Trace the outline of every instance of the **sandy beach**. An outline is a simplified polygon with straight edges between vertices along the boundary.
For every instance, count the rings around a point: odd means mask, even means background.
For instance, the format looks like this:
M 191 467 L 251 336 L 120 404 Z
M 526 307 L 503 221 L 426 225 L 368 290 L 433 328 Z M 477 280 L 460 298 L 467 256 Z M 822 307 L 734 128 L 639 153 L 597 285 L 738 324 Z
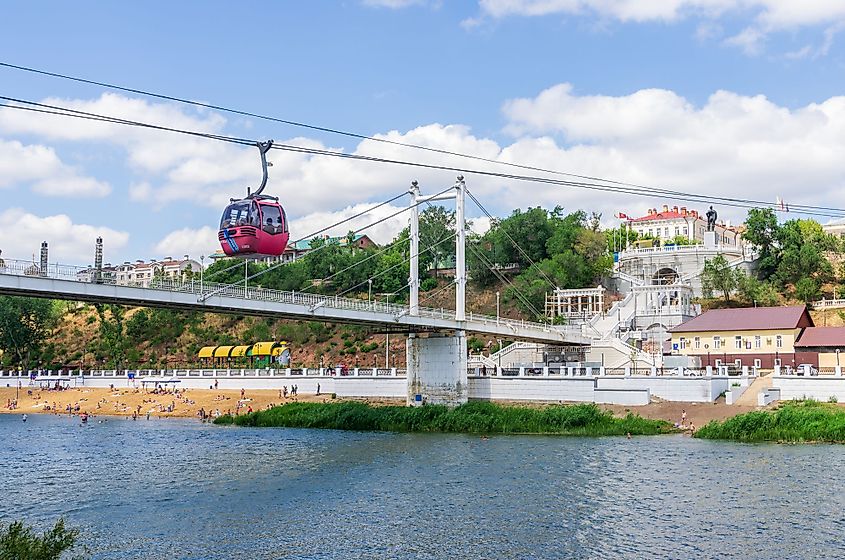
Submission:
M 330 395 L 301 394 L 296 396 L 282 397 L 277 390 L 246 390 L 242 398 L 239 390 L 188 389 L 179 391 L 178 395 L 171 393 L 151 393 L 140 389 L 122 388 L 74 388 L 58 391 L 50 391 L 24 387 L 19 390 L 17 408 L 10 411 L 8 404 L 16 398 L 16 388 L 0 388 L 0 413 L 31 414 L 39 413 L 54 414 L 68 414 L 68 404 L 74 412 L 86 412 L 93 415 L 146 416 L 149 411 L 150 417 L 198 417 L 200 409 L 213 416 L 218 411 L 222 414 L 264 409 L 271 406 L 291 402 L 322 402 L 330 400 Z
M 190 389 L 179 391 L 178 396 L 172 393 L 151 393 L 140 389 L 122 388 L 75 388 L 59 391 L 50 391 L 26 388 L 20 388 L 16 409 L 10 410 L 8 404 L 16 398 L 16 388 L 0 388 L 0 413 L 31 414 L 68 414 L 68 404 L 73 412 L 85 412 L 95 415 L 139 416 L 166 417 L 197 418 L 201 409 L 210 415 L 252 411 L 290 402 L 330 402 L 330 395 L 300 394 L 296 396 L 281 396 L 277 390 L 246 390 L 242 399 L 240 390 L 228 390 Z M 711 420 L 723 420 L 757 408 L 748 406 L 728 406 L 723 403 L 696 403 L 656 402 L 645 406 L 631 407 L 612 405 L 602 405 L 603 409 L 612 411 L 616 416 L 623 416 L 629 412 L 653 419 L 662 419 L 673 423 L 679 423 L 685 410 L 687 422 L 699 428 Z M 377 406 L 403 404 L 401 399 L 357 399 Z M 540 404 L 509 402 L 504 404 L 527 406 L 544 406 Z

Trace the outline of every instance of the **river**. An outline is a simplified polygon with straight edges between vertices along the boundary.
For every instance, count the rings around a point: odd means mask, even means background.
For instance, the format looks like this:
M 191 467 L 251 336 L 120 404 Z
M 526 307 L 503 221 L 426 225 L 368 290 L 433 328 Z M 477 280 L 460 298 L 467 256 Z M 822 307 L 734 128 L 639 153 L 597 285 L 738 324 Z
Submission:
M 61 516 L 82 532 L 93 559 L 185 559 L 512 558 L 820 558 L 840 556 L 845 548 L 845 446 L 746 445 L 700 441 L 681 436 L 600 439 L 522 436 L 479 437 L 456 435 L 415 435 L 283 429 L 222 428 L 186 420 L 93 419 L 84 428 L 76 418 L 31 415 L 25 424 L 18 416 L 0 414 L 0 475 L 2 479 L 1 520 L 20 519 L 43 526 Z

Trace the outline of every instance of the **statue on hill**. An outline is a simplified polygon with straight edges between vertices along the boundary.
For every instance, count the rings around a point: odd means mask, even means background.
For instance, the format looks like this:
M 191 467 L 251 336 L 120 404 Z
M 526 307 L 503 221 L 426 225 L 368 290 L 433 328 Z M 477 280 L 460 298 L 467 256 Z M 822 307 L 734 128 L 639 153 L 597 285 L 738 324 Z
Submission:
M 707 223 L 707 231 L 715 231 L 715 227 L 717 216 L 717 212 L 713 209 L 712 204 L 709 209 L 706 213 Z

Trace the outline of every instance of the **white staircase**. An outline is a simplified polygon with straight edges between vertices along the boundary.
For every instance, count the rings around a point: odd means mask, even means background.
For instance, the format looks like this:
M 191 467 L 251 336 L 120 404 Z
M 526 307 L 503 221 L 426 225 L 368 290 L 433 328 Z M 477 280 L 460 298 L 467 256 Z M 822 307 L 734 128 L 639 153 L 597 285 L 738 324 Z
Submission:
M 585 335 L 604 340 L 614 337 L 619 333 L 623 326 L 629 325 L 634 316 L 636 308 L 633 292 L 629 292 L 624 299 L 614 303 L 606 313 L 594 316 L 587 324 Z

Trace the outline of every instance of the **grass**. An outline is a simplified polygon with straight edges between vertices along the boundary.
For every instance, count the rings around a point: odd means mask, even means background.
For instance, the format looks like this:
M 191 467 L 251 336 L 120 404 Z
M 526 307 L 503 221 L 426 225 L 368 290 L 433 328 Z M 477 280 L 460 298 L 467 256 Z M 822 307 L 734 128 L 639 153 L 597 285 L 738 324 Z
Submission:
M 845 443 L 845 410 L 834 405 L 809 400 L 785 404 L 773 411 L 755 411 L 739 415 L 721 422 L 713 421 L 697 431 L 695 438 L 730 440 L 744 442 L 816 442 Z
M 669 422 L 647 419 L 630 414 L 622 418 L 617 418 L 593 404 L 555 405 L 542 408 L 532 408 L 517 406 L 503 406 L 485 402 L 472 402 L 452 409 L 442 406 L 405 407 L 401 406 L 377 407 L 355 402 L 333 403 L 292 403 L 236 417 L 224 416 L 215 420 L 216 424 L 233 424 L 252 427 L 281 427 L 314 428 L 365 431 L 450 433 L 495 434 L 549 434 L 579 436 L 638 435 L 653 435 L 674 431 Z

